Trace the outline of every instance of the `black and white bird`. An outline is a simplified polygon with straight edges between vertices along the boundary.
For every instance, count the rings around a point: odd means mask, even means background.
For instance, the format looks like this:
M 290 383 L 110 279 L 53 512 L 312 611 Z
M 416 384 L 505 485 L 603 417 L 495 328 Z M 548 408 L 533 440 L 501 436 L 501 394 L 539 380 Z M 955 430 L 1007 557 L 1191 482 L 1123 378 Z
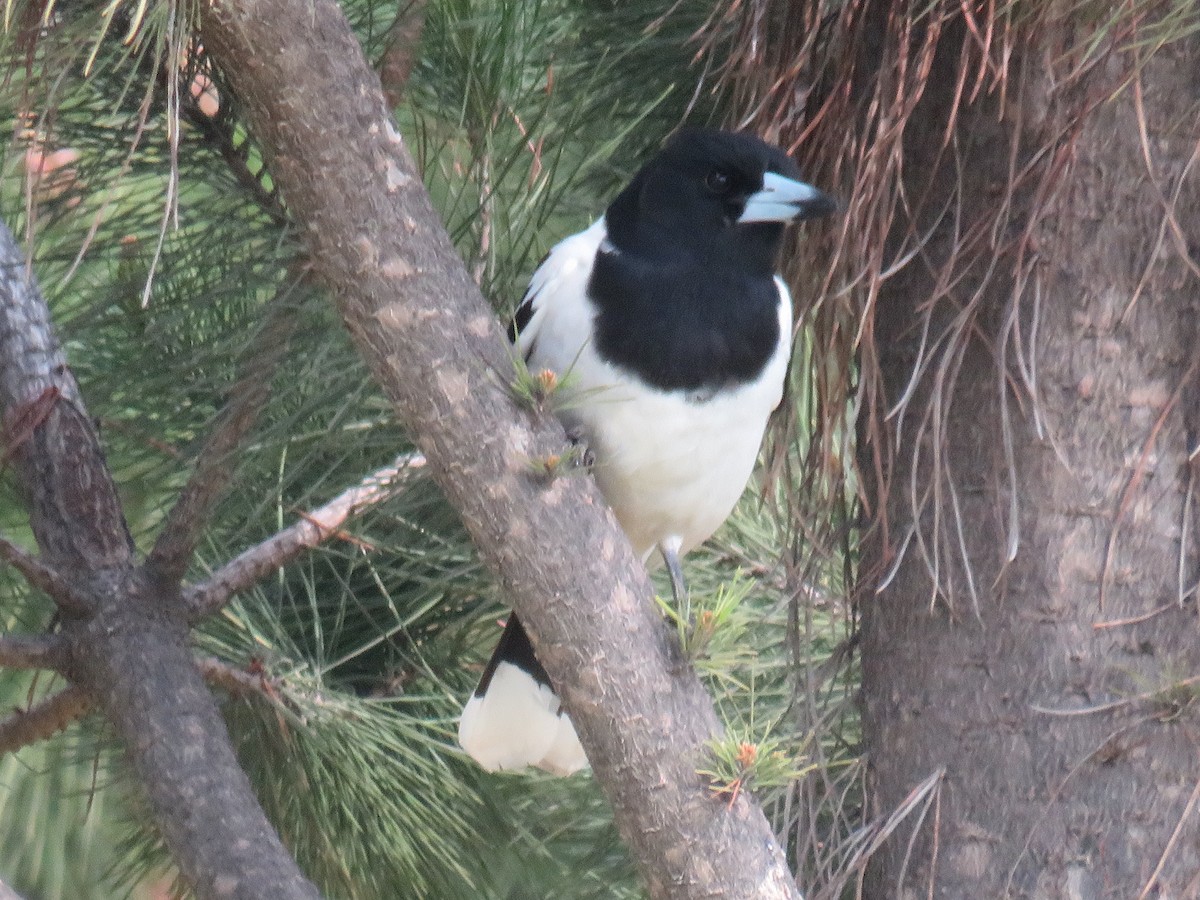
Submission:
M 582 437 L 593 456 L 595 479 L 636 551 L 647 561 L 657 548 L 668 565 L 677 597 L 683 590 L 680 556 L 708 538 L 732 512 L 753 470 L 769 416 L 781 399 L 791 351 L 792 308 L 788 289 L 776 271 L 785 224 L 830 213 L 836 205 L 829 196 L 799 179 L 797 167 L 785 153 L 748 134 L 689 129 L 678 134 L 641 169 L 593 226 L 558 243 L 536 271 L 516 315 L 512 337 L 532 372 L 570 373 L 559 415 L 570 432 Z M 460 718 L 459 743 L 482 767 L 492 771 L 536 766 L 559 775 L 587 767 L 586 755 L 515 613 Z

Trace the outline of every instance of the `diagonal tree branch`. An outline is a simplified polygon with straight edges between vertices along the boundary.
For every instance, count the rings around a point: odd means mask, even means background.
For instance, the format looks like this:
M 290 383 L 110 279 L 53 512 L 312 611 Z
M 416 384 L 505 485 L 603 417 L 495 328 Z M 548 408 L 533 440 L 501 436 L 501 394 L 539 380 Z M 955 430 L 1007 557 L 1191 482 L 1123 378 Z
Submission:
M 71 685 L 26 710 L 17 710 L 0 722 L 0 757 L 51 737 L 87 715 L 94 707 L 92 697 L 83 689 L 75 685 Z
M 15 669 L 47 669 L 58 670 L 64 665 L 67 649 L 65 640 L 57 635 L 27 635 L 5 634 L 0 636 L 0 667 Z
M 29 584 L 47 594 L 61 609 L 79 613 L 88 609 L 88 600 L 54 569 L 6 538 L 0 535 L 0 557 L 20 572 Z
M 240 371 L 227 403 L 200 453 L 191 476 L 168 515 L 147 562 L 148 567 L 166 580 L 176 582 L 183 577 L 204 529 L 208 524 L 214 508 L 232 481 L 235 468 L 233 456 L 257 421 L 269 398 L 271 382 L 277 367 L 284 357 L 295 326 L 295 318 L 289 301 L 306 277 L 300 272 L 292 272 L 279 292 L 268 305 L 258 332 L 247 347 L 239 366 Z
M 193 621 L 197 621 L 217 611 L 238 593 L 251 587 L 308 550 L 321 544 L 350 519 L 396 495 L 411 473 L 425 466 L 425 457 L 419 454 L 404 454 L 388 467 L 378 470 L 320 507 L 303 515 L 295 523 L 237 556 L 204 581 L 184 590 L 184 598 Z
M 430 471 L 456 507 L 487 564 L 498 574 L 577 726 L 596 775 L 613 805 L 615 817 L 656 898 L 740 897 L 779 900 L 800 896 L 758 803 L 744 793 L 731 805 L 713 802 L 696 770 L 703 766 L 705 740 L 721 730 L 710 699 L 679 653 L 654 606 L 649 579 L 590 478 L 536 479 L 529 474 L 529 460 L 562 453 L 566 437 L 556 420 L 523 414 L 505 387 L 511 366 L 499 324 L 466 271 L 433 207 L 405 144 L 388 117 L 380 88 L 336 0 L 214 0 L 199 7 L 203 43 L 241 101 L 291 213 L 300 221 L 315 271 L 333 293 L 344 322 L 380 385 L 428 458 Z

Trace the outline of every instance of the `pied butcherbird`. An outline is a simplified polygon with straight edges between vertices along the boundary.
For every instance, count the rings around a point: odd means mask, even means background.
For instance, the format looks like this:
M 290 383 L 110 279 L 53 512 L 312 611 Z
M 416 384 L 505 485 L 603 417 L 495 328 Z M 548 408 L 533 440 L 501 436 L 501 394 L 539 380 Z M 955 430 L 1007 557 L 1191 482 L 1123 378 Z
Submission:
M 535 272 L 510 334 L 531 372 L 547 370 L 564 379 L 556 408 L 569 432 L 587 442 L 597 482 L 636 552 L 648 561 L 657 548 L 668 568 L 677 601 L 685 592 L 680 557 L 707 538 L 728 518 L 752 474 L 769 416 L 780 402 L 791 352 L 792 308 L 788 289 L 776 270 L 786 224 L 828 214 L 836 208 L 832 198 L 802 180 L 787 154 L 749 134 L 688 129 L 678 134 L 636 174 L 593 226 L 558 243 Z M 587 766 L 587 757 L 524 630 L 514 613 L 459 721 L 459 744 L 486 769 L 494 771 L 536 766 L 563 775 Z

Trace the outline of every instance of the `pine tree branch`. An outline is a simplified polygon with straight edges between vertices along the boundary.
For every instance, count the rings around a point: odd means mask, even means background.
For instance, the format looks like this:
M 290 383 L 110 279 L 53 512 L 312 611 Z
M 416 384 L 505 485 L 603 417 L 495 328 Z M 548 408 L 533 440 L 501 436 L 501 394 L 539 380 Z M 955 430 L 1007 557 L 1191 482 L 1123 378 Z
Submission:
M 285 356 L 295 325 L 295 317 L 289 300 L 306 277 L 300 272 L 292 271 L 278 294 L 267 306 L 263 320 L 254 339 L 248 345 L 239 366 L 240 371 L 229 397 L 196 461 L 192 474 L 169 513 L 147 562 L 149 568 L 167 581 L 178 582 L 186 571 L 196 546 L 209 522 L 214 508 L 231 483 L 235 469 L 234 455 L 256 423 L 270 396 L 271 383 L 278 365 Z
M 215 657 L 207 656 L 197 656 L 195 662 L 198 670 L 209 685 L 221 688 L 231 695 L 240 696 L 253 694 L 276 706 L 287 706 L 278 688 L 279 681 L 260 671 L 237 667 Z
M 391 465 L 376 471 L 320 507 L 302 515 L 295 523 L 240 554 L 204 581 L 185 589 L 184 598 L 194 623 L 220 609 L 238 593 L 248 589 L 330 537 L 350 519 L 396 495 L 413 472 L 425 466 L 425 457 L 419 454 L 403 454 Z
M 59 670 L 65 662 L 66 642 L 58 635 L 28 635 L 2 634 L 0 638 L 0 667 L 14 669 L 44 669 Z
M 307 245 L 314 269 L 333 294 L 343 319 L 374 376 L 429 459 L 429 469 L 460 514 L 482 556 L 501 580 L 580 733 L 597 777 L 655 898 L 754 897 L 760 900 L 796 900 L 800 895 L 760 807 L 744 793 L 731 806 L 713 801 L 696 771 L 703 766 L 705 740 L 721 731 L 712 703 L 658 616 L 649 579 L 590 478 L 536 479 L 528 461 L 562 453 L 567 439 L 555 419 L 523 412 L 507 389 L 512 366 L 500 326 L 465 269 L 432 205 L 403 140 L 389 119 L 380 88 L 336 0 L 216 0 L 199 6 L 203 43 L 237 95 Z
M 63 611 L 82 612 L 88 609 L 88 600 L 55 570 L 27 551 L 0 535 L 0 558 L 18 570 L 29 584 L 47 594 Z
M 92 698 L 86 691 L 75 685 L 71 685 L 26 710 L 17 710 L 0 722 L 0 757 L 51 737 L 87 715 L 95 707 Z
M 115 730 L 175 863 L 200 899 L 247 900 L 268 896 L 282 900 L 309 900 L 318 896 L 315 887 L 305 879 L 268 822 L 237 759 L 216 702 L 197 671 L 190 651 L 187 618 L 178 586 L 138 567 L 120 504 L 95 431 L 51 327 L 48 309 L 26 267 L 24 256 L 7 228 L 0 227 L 0 398 L 10 437 L 7 446 L 29 506 L 30 523 L 45 563 L 64 574 L 89 601 L 87 614 L 64 616 L 61 634 L 69 649 L 62 673 L 97 704 Z M 72 708 L 69 693 L 29 721 L 48 727 Z M 10 729 L 18 742 L 32 732 L 29 723 L 13 720 Z
M 197 668 L 208 684 L 221 687 L 231 693 L 237 694 L 254 693 L 269 697 L 270 691 L 266 689 L 267 681 L 265 675 L 236 667 L 213 656 L 198 656 L 195 661 Z

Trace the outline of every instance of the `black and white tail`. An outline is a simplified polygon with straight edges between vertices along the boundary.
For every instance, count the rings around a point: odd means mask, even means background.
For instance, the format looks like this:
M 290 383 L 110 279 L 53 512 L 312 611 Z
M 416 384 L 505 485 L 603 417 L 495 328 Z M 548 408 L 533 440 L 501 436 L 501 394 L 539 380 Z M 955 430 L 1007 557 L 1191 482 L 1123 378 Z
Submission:
M 562 709 L 545 670 L 537 659 L 527 634 L 514 613 L 509 618 L 500 640 L 472 696 L 465 705 L 459 721 L 458 738 L 460 746 L 487 771 L 514 770 L 534 766 L 556 775 L 569 775 L 589 765 L 570 719 Z

